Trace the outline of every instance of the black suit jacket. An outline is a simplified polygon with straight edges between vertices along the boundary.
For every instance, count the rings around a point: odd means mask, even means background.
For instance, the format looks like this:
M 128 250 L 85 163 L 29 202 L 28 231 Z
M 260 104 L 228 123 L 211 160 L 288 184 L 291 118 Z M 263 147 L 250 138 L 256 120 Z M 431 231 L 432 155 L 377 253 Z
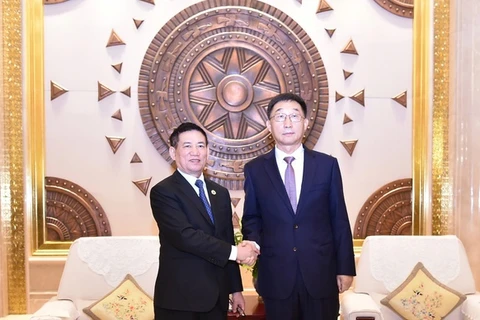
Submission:
M 159 269 L 155 287 L 154 301 L 155 307 L 184 311 L 205 312 L 211 310 L 219 299 L 222 307 L 226 310 L 228 306 L 228 293 L 243 291 L 239 267 L 236 262 L 228 260 L 234 240 L 232 220 L 231 200 L 227 189 L 209 180 L 205 181 L 214 216 L 215 226 L 211 221 L 202 203 L 195 190 L 179 172 L 175 171 L 171 176 L 160 182 L 152 188 L 150 195 L 152 211 L 159 229 L 160 245 Z
M 302 185 L 296 213 L 294 213 L 278 169 L 274 150 L 249 162 L 245 167 L 245 189 L 246 195 L 242 220 L 242 231 L 245 239 L 256 241 L 260 245 L 261 251 L 258 262 L 258 286 L 259 294 L 266 298 L 279 299 L 286 299 L 293 290 L 298 269 L 302 275 L 306 287 L 310 295 L 317 299 L 338 296 L 337 275 L 355 275 L 355 268 L 352 235 L 343 194 L 342 180 L 337 160 L 330 156 L 304 148 L 304 168 Z

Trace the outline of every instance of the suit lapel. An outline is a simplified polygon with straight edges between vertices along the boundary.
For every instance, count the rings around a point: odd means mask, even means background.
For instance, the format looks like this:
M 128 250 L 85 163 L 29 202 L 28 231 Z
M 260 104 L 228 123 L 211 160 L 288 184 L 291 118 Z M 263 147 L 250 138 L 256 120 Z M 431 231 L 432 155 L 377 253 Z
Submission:
M 296 214 L 300 214 L 306 194 L 310 188 L 314 180 L 315 176 L 315 154 L 310 150 L 304 147 L 304 166 L 302 182 L 300 195 Z
M 280 175 L 275 156 L 275 148 L 267 154 L 265 158 L 265 170 L 271 181 L 275 189 L 282 200 L 287 207 L 292 215 L 294 215 L 294 213 L 291 205 L 283 182 Z
M 189 199 L 195 206 L 200 212 L 207 222 L 211 225 L 213 225 L 211 220 L 201 200 L 194 189 L 193 188 L 183 176 L 177 171 L 175 171 L 175 177 L 178 184 L 180 184 L 180 188 L 181 192 L 183 192 L 187 199 Z

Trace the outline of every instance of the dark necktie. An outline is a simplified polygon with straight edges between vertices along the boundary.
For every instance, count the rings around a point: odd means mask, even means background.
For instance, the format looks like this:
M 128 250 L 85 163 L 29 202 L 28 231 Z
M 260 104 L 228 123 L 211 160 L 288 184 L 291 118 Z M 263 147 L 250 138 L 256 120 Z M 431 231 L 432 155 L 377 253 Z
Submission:
M 210 218 L 212 222 L 213 223 L 214 223 L 214 219 L 212 211 L 209 203 L 206 197 L 206 195 L 203 186 L 203 181 L 199 179 L 197 179 L 195 183 L 195 184 L 199 189 L 199 196 Z
M 292 162 L 296 159 L 293 157 L 285 157 L 284 160 L 287 164 L 287 167 L 285 173 L 285 187 L 291 204 L 294 212 L 296 212 L 297 206 L 296 188 L 295 179 L 294 168 L 293 170 Z

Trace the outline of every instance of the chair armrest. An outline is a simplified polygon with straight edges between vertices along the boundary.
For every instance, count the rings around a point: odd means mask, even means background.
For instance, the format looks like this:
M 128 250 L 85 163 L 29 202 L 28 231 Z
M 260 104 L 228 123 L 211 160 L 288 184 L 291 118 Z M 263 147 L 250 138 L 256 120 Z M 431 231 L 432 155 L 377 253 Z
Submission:
M 63 319 L 74 320 L 79 317 L 79 313 L 73 302 L 70 300 L 59 300 L 55 297 L 48 301 L 36 312 L 32 316 L 29 320 L 65 320 Z
M 480 293 L 477 292 L 476 294 L 469 294 L 468 293 L 467 298 L 463 303 L 461 309 L 462 314 L 464 315 L 464 319 L 473 320 L 479 320 L 480 318 Z
M 352 291 L 348 291 L 344 293 L 341 302 L 341 315 L 344 320 L 379 320 L 383 319 L 380 309 L 372 298 L 367 294 L 360 293 L 356 293 Z

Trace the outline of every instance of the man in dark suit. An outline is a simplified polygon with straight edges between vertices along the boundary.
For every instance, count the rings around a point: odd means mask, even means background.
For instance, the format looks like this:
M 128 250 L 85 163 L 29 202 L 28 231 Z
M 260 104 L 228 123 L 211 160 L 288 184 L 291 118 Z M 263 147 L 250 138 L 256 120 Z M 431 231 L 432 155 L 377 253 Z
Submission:
M 268 118 L 267 127 L 276 142 L 274 150 L 251 161 L 245 167 L 245 200 L 242 221 L 242 231 L 244 238 L 256 242 L 260 247 L 262 252 L 258 259 L 258 290 L 265 303 L 267 319 L 298 320 L 310 320 L 314 319 L 329 320 L 337 319 L 339 307 L 339 294 L 350 287 L 355 271 L 352 235 L 344 198 L 341 176 L 337 160 L 331 156 L 305 148 L 301 143 L 308 124 L 306 117 L 306 104 L 302 98 L 294 94 L 286 93 L 274 97 L 270 102 L 267 109 Z
M 245 243 L 234 247 L 231 202 L 228 190 L 217 184 L 205 179 L 202 172 L 206 164 L 208 153 L 208 143 L 206 134 L 200 127 L 192 123 L 182 123 L 170 136 L 170 156 L 176 162 L 177 170 L 170 176 L 153 187 L 150 195 L 152 211 L 159 228 L 160 245 L 159 269 L 155 287 L 154 300 L 155 319 L 178 320 L 225 320 L 227 316 L 229 294 L 232 294 L 233 308 L 245 309 L 245 302 L 242 293 L 242 285 L 239 267 L 236 260 L 249 263 L 255 259 L 258 252 L 253 243 Z

